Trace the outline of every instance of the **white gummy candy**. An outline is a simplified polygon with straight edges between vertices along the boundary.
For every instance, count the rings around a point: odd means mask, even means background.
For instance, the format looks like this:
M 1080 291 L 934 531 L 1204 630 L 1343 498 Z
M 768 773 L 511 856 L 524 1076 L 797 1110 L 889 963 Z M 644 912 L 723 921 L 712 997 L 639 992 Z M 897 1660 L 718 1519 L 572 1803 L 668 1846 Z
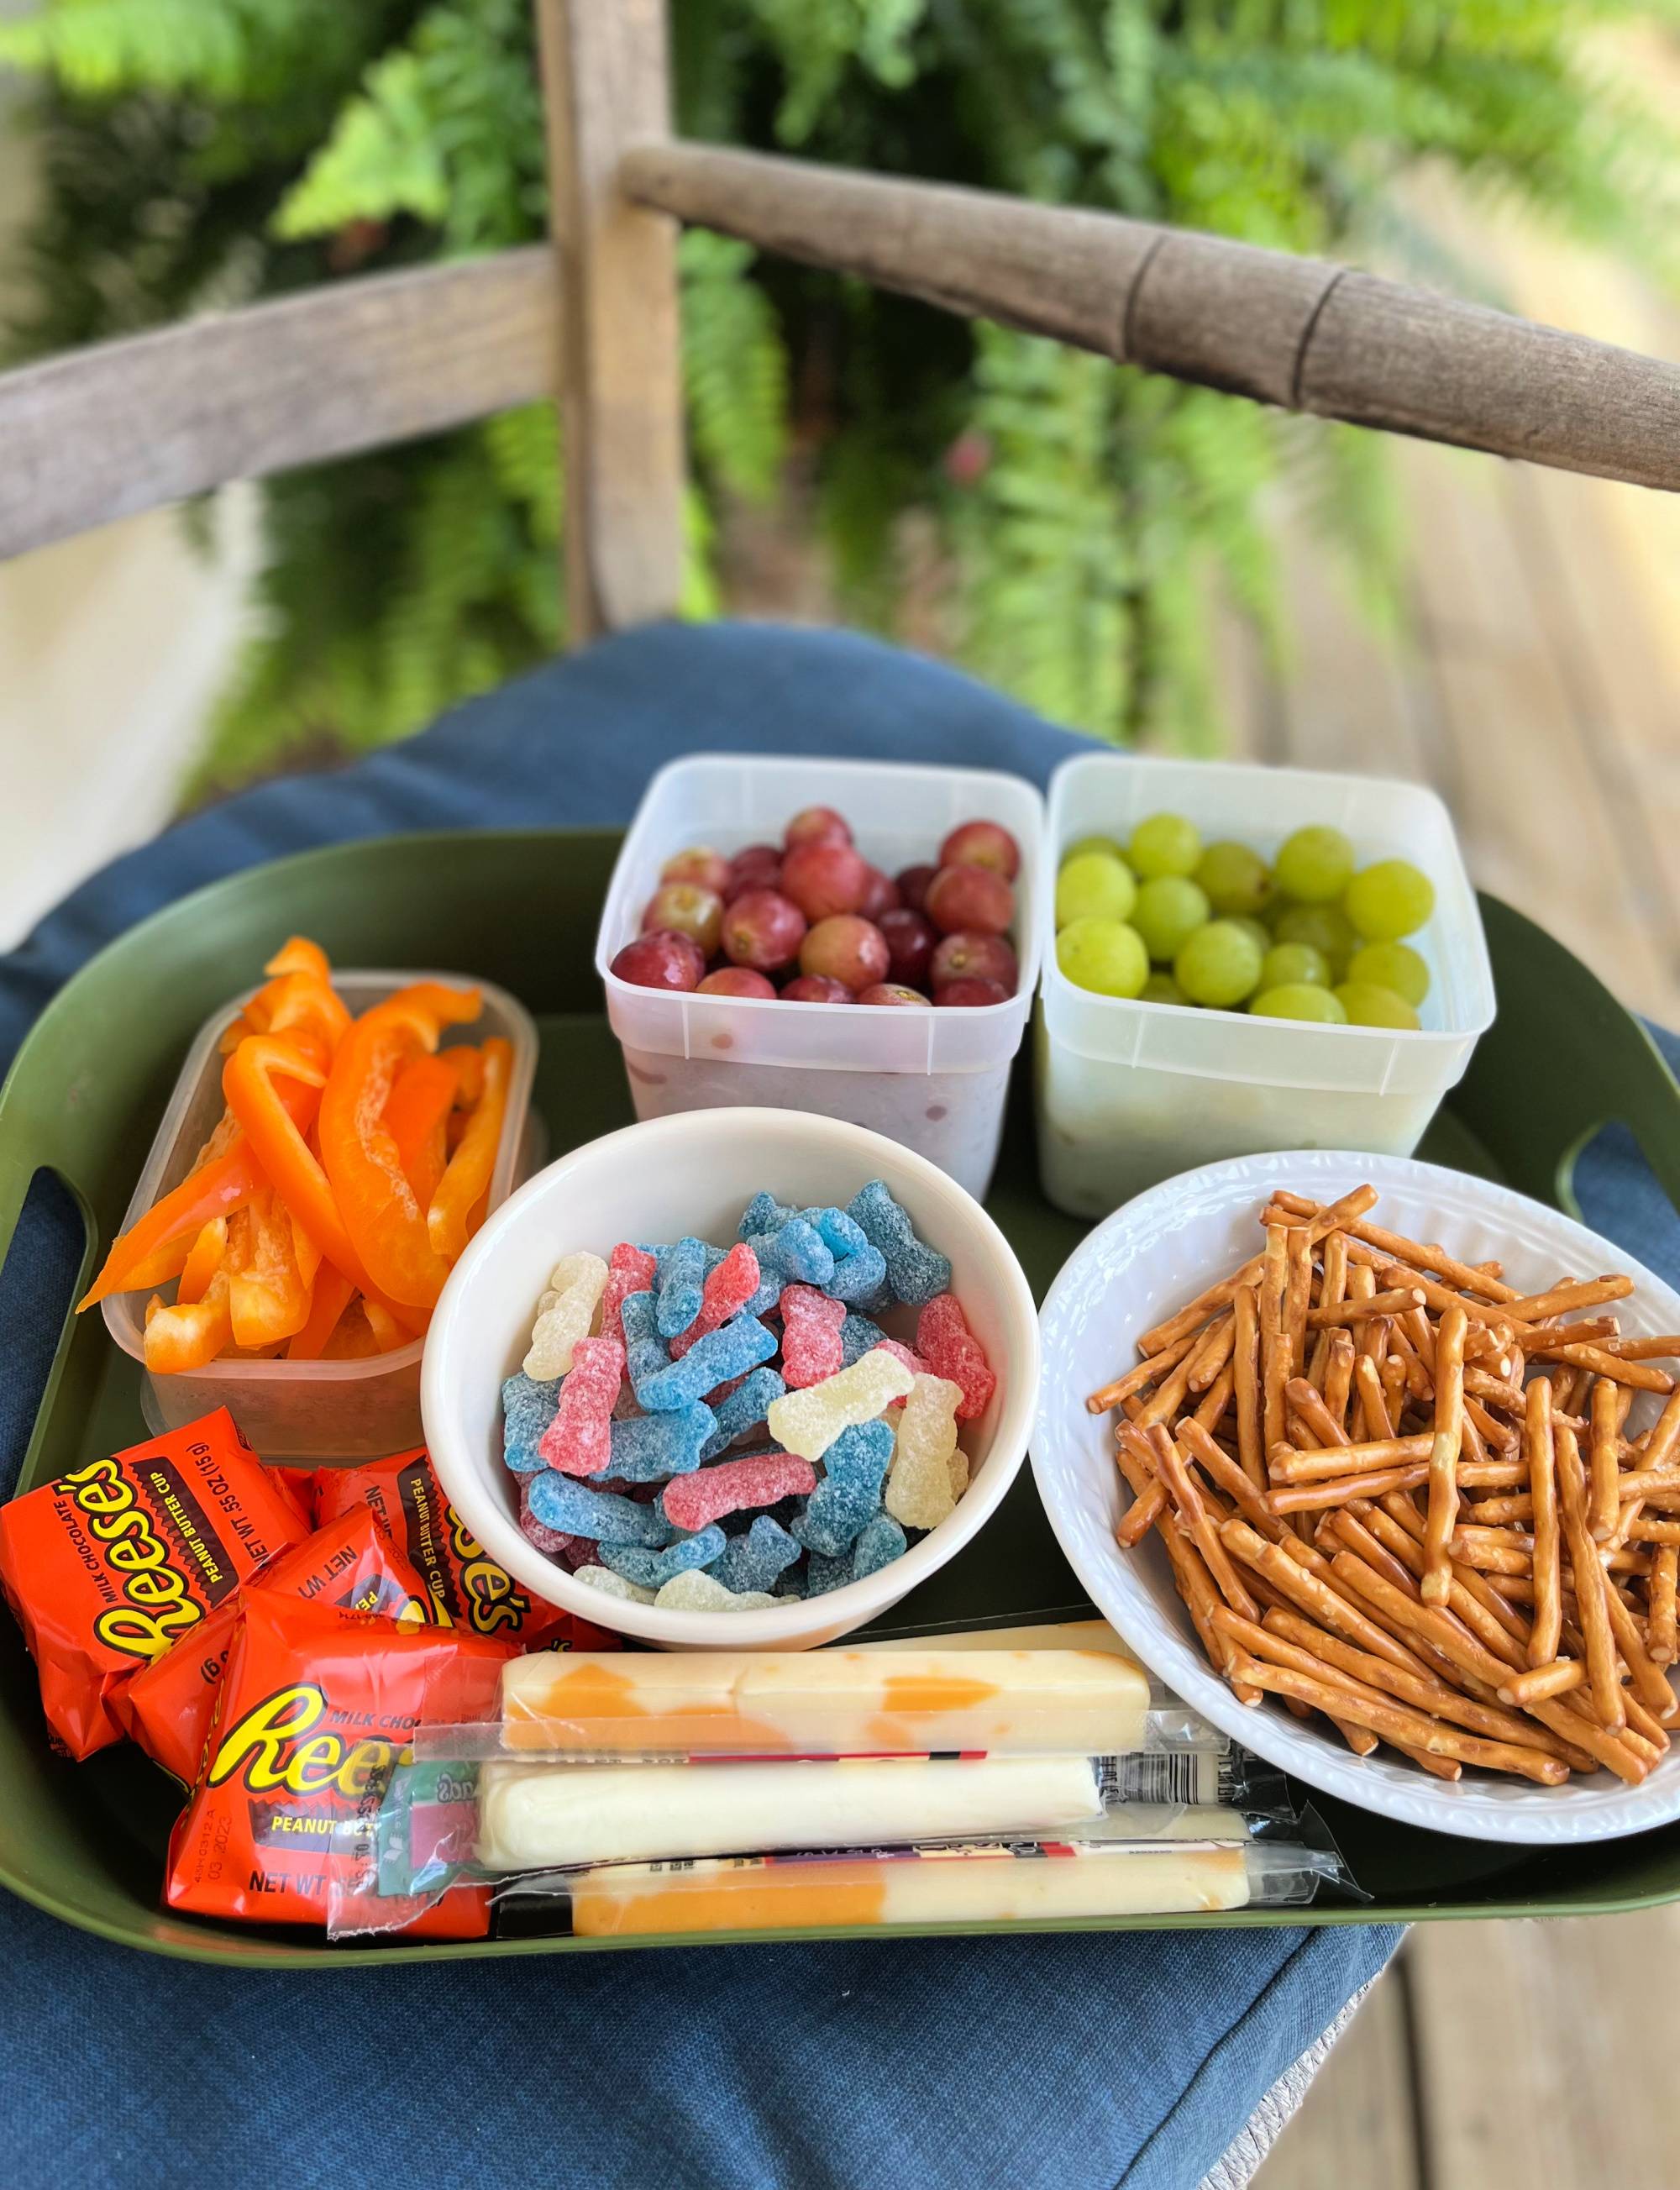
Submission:
M 572 1578 L 604 1595 L 637 1603 L 652 1604 L 656 1601 L 654 1591 L 634 1584 L 614 1571 L 598 1565 L 586 1565 L 575 1570 Z
M 546 1381 L 570 1372 L 576 1341 L 589 1335 L 607 1281 L 608 1266 L 599 1257 L 587 1251 L 564 1257 L 551 1274 L 549 1287 L 542 1298 L 527 1353 L 522 1364 L 524 1374 L 536 1381 Z
M 811 1461 L 818 1461 L 845 1428 L 875 1419 L 889 1404 L 909 1394 L 915 1379 L 905 1364 L 885 1347 L 877 1347 L 860 1357 L 855 1363 L 814 1385 L 789 1393 L 770 1404 L 766 1418 L 770 1434 L 786 1451 Z
M 956 1410 L 962 1397 L 962 1388 L 953 1382 L 927 1375 L 917 1375 L 900 1416 L 894 1457 L 883 1497 L 885 1510 L 904 1527 L 922 1529 L 934 1528 L 954 1511 L 958 1494 L 951 1461 L 956 1450 Z
M 651 1601 L 662 1608 L 678 1608 L 711 1612 L 734 1613 L 767 1608 L 779 1601 L 766 1592 L 733 1592 L 702 1569 L 690 1569 L 674 1576 L 662 1586 Z

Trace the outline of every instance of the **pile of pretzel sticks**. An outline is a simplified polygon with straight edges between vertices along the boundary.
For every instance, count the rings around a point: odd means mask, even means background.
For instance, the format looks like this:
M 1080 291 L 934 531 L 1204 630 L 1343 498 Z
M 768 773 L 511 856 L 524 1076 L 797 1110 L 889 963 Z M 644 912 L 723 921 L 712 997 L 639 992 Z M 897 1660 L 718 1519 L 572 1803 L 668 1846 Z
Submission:
M 1637 1784 L 1660 1759 L 1680 1705 L 1665 1669 L 1677 1660 L 1677 1563 L 1680 1561 L 1680 1390 L 1659 1361 L 1680 1359 L 1680 1335 L 1625 1340 L 1607 1307 L 1633 1291 L 1626 1275 L 1569 1279 L 1523 1295 L 1495 1261 L 1472 1265 L 1368 1221 L 1378 1194 L 1363 1185 L 1330 1206 L 1280 1190 L 1261 1212 L 1264 1250 L 1138 1340 L 1139 1364 L 1087 1399 L 1092 1412 L 1119 1409 L 1116 1461 L 1133 1495 L 1115 1536 L 1128 1549 L 1157 1531 L 1204 1648 L 1246 1705 L 1273 1694 L 1300 1717 L 1322 1712 L 1360 1756 L 1386 1742 L 1438 1777 L 1456 1780 L 1467 1763 L 1552 1786 L 1602 1767 Z M 1630 1437 L 1629 1410 L 1648 1392 L 1662 1402 L 1654 1422 Z

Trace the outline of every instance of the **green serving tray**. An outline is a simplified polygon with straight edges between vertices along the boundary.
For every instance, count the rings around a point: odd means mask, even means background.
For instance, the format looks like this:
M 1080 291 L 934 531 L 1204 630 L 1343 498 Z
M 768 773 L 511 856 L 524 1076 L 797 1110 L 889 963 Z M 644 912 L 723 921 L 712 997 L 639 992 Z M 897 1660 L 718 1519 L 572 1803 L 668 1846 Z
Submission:
M 9 1245 L 30 1183 L 43 1166 L 59 1174 L 84 1211 L 88 1235 L 78 1293 L 116 1228 L 190 1036 L 289 932 L 315 935 L 340 963 L 451 967 L 504 984 L 536 1015 L 542 1043 L 535 1097 L 557 1153 L 628 1121 L 632 1112 L 592 962 L 594 927 L 620 837 L 593 831 L 416 835 L 336 847 L 282 860 L 215 884 L 160 912 L 109 947 L 56 996 L 30 1036 L 0 1097 L 0 1256 Z M 167 1835 L 180 1798 L 170 1782 L 126 1745 L 73 1765 L 48 1748 L 32 1667 L 11 1620 L 0 1619 L 0 1882 L 72 1924 L 143 1949 L 255 1968 L 595 1949 L 615 1942 L 530 1939 L 340 1950 L 298 1929 L 226 1925 L 164 1912 L 158 1901 Z M 1429 1157 L 1501 1180 L 1577 1215 L 1569 1183 L 1575 1155 L 1603 1122 L 1619 1118 L 1632 1126 L 1669 1196 L 1680 1204 L 1680 1091 L 1644 1031 L 1560 945 L 1496 899 L 1482 900 L 1501 1006 L 1498 1019 L 1424 1143 Z M 1539 1854 L 1427 1834 L 1326 1800 L 1320 1804 L 1371 1903 L 1151 1917 L 1046 1928 L 1144 1928 L 1575 1915 L 1627 1909 L 1680 1898 L 1680 1824 L 1620 1841 Z M 1091 1608 L 1053 1538 L 1027 1470 L 979 1540 L 872 1631 L 905 1635 L 1089 1614 Z M 137 1366 L 110 1343 L 99 1317 L 73 1318 L 65 1325 L 39 1410 L 20 1489 L 143 1437 Z M 991 1209 L 1041 1294 L 1087 1227 L 1048 1206 L 1038 1190 L 1025 1071 L 1018 1078 Z

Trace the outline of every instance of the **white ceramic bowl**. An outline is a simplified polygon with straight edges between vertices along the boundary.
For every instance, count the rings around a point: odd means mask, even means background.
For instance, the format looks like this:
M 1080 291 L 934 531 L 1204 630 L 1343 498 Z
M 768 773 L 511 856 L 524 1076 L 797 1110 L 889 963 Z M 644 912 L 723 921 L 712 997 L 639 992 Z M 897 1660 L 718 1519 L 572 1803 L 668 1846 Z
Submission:
M 1459 1783 L 1438 1782 L 1384 1747 L 1363 1761 L 1312 1722 L 1297 1722 L 1271 1702 L 1245 1708 L 1205 1660 L 1155 1536 L 1129 1553 L 1116 1547 L 1112 1530 L 1128 1498 L 1112 1456 L 1112 1417 L 1088 1413 L 1083 1399 L 1135 1359 L 1135 1337 L 1257 1251 L 1259 1210 L 1274 1188 L 1295 1189 L 1327 1203 L 1365 1180 L 1380 1190 L 1374 1219 L 1418 1240 L 1442 1242 L 1465 1261 L 1499 1257 L 1511 1283 L 1535 1289 L 1560 1277 L 1623 1270 L 1636 1279 L 1634 1296 L 1616 1305 L 1626 1331 L 1654 1333 L 1680 1329 L 1680 1296 L 1612 1244 L 1554 1211 L 1478 1178 L 1404 1157 L 1314 1150 L 1248 1155 L 1185 1172 L 1140 1195 L 1093 1230 L 1064 1267 L 1041 1310 L 1045 1376 L 1032 1452 L 1038 1489 L 1063 1549 L 1096 1603 L 1137 1656 L 1178 1696 L 1251 1750 L 1324 1792 L 1406 1824 L 1475 1839 L 1552 1847 L 1612 1838 L 1661 1825 L 1680 1816 L 1680 1750 L 1667 1754 L 1638 1789 L 1603 1773 L 1551 1790 L 1467 1767 Z M 1632 1420 L 1643 1423 L 1655 1404 L 1643 1398 Z
M 440 1297 L 425 1346 L 420 1398 L 428 1446 L 445 1489 L 467 1527 L 499 1562 L 538 1596 L 573 1613 L 663 1647 L 683 1648 L 801 1648 L 825 1642 L 883 1613 L 957 1553 L 998 1505 L 1024 1459 L 1038 1390 L 1039 1340 L 1032 1294 L 1009 1243 L 976 1201 L 931 1162 L 894 1142 L 846 1121 L 789 1111 L 743 1108 L 694 1111 L 636 1125 L 574 1150 L 538 1174 L 491 1215 L 457 1265 Z M 843 1204 L 871 1179 L 883 1179 L 926 1240 L 951 1259 L 954 1291 L 999 1380 L 986 1415 L 962 1427 L 973 1477 L 954 1513 L 899 1558 L 866 1579 L 810 1600 L 743 1613 L 706 1614 L 626 1603 L 580 1583 L 527 1541 L 517 1525 L 517 1483 L 502 1465 L 500 1386 L 524 1357 L 537 1298 L 560 1255 L 585 1249 L 606 1256 L 616 1242 L 672 1240 L 690 1234 L 727 1244 L 748 1199 L 761 1188 L 801 1206 Z

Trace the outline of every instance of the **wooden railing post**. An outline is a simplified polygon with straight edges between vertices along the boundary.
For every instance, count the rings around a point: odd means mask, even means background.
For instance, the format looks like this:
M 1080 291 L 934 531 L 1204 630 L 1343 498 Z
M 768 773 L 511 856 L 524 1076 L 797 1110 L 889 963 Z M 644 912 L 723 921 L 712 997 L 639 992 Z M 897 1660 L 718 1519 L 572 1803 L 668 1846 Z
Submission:
M 663 139 L 670 129 L 664 0 L 536 0 L 548 141 L 553 227 L 562 287 L 562 416 L 566 479 L 565 564 L 570 644 L 675 612 L 680 588 L 684 462 L 674 221 L 629 202 L 618 184 L 619 160 L 630 142 Z

